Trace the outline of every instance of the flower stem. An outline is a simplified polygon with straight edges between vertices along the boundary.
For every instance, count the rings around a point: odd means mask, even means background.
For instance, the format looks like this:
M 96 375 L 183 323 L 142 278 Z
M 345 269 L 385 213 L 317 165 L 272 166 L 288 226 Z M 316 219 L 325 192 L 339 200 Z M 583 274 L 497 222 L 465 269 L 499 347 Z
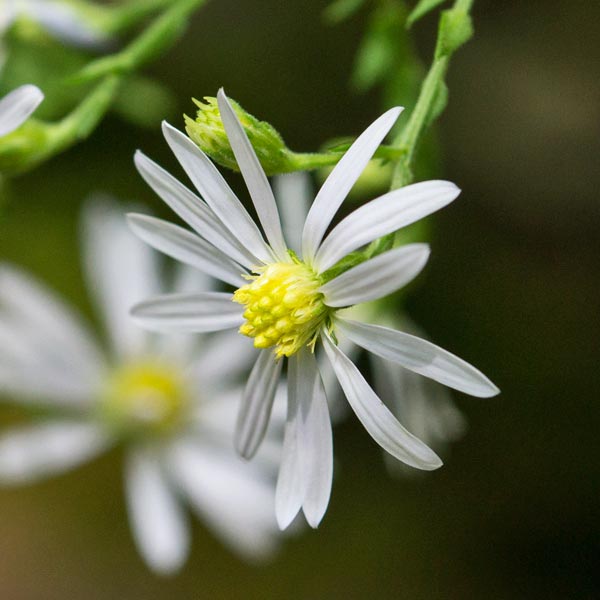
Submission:
M 122 51 L 113 55 L 101 58 L 90 63 L 78 73 L 69 79 L 69 83 L 74 84 L 89 83 L 110 74 L 119 74 L 130 73 L 152 60 L 169 48 L 179 36 L 187 22 L 188 17 L 208 0 L 177 0 L 158 17 L 132 42 Z
M 450 63 L 451 55 L 472 36 L 472 25 L 470 16 L 473 0 L 457 0 L 452 8 L 442 12 L 438 27 L 438 35 L 434 58 L 426 77 L 423 82 L 417 102 L 406 125 L 398 134 L 394 140 L 392 145 L 405 150 L 404 154 L 398 159 L 392 179 L 391 189 L 396 189 L 412 182 L 413 178 L 412 165 L 417 148 L 424 134 L 432 123 L 444 110 L 447 99 L 447 94 L 445 78 Z

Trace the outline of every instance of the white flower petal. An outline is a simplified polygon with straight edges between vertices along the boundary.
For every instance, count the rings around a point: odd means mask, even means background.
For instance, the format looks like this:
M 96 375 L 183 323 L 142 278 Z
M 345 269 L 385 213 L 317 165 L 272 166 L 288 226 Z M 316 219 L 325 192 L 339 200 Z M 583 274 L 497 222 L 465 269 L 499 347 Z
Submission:
M 265 349 L 260 351 L 259 357 L 251 372 L 243 395 L 235 433 L 235 447 L 240 456 L 249 459 L 255 454 L 265 434 L 269 421 L 283 361 L 277 360 L 271 349 Z
M 129 516 L 135 542 L 139 551 L 149 566 L 155 571 L 162 574 L 171 573 L 180 568 L 188 554 L 190 541 L 188 528 L 184 513 L 175 495 L 168 485 L 157 457 L 149 451 L 139 449 L 130 452 L 126 458 L 125 469 L 125 486 Z
M 319 272 L 324 272 L 350 252 L 376 239 L 415 222 L 452 202 L 461 192 L 453 183 L 445 181 L 426 181 L 401 188 L 388 193 L 358 208 L 340 222 L 331 232 L 323 242 L 317 253 L 314 263 Z
M 107 448 L 109 440 L 95 424 L 71 421 L 57 421 L 10 430 L 0 436 L 0 484 L 7 485 L 22 484 L 32 482 L 67 471 L 89 460 Z
M 242 244 L 255 256 L 263 262 L 271 262 L 272 254 L 253 220 L 219 172 L 210 160 L 194 143 L 190 138 L 167 123 L 163 121 L 163 133 L 169 145 L 196 188 L 209 206 L 221 221 Z
M 427 341 L 405 333 L 384 327 L 356 322 L 338 318 L 335 326 L 353 342 L 375 354 L 445 385 L 476 397 L 490 397 L 499 393 L 499 389 L 484 375 L 474 367 L 458 357 Z
M 403 107 L 396 107 L 389 110 L 372 123 L 356 140 L 335 167 L 319 191 L 313 203 L 305 223 L 302 239 L 302 253 L 304 260 L 312 263 L 324 235 L 334 216 L 356 181 L 402 111 Z
M 356 367 L 330 339 L 329 334 L 325 333 L 322 337 L 324 348 L 338 379 L 351 406 L 357 416 L 374 440 L 388 452 L 398 459 L 413 467 L 425 470 L 432 470 L 440 467 L 443 461 L 427 446 L 406 430 L 377 396 Z
M 276 490 L 276 501 L 275 505 L 277 521 L 280 529 L 284 530 L 290 525 L 302 507 L 306 494 L 308 480 L 304 467 L 302 452 L 302 441 L 301 418 L 299 401 L 302 394 L 307 395 L 311 393 L 311 382 L 300 377 L 298 361 L 293 356 L 288 365 L 288 386 L 287 415 L 284 433 L 284 443 Z
M 409 244 L 383 253 L 352 268 L 321 286 L 320 290 L 325 296 L 325 302 L 328 306 L 337 307 L 349 306 L 378 299 L 387 295 L 399 289 L 408 283 L 418 275 L 424 267 L 429 257 L 430 252 L 428 244 Z
M 12 132 L 20 126 L 35 110 L 45 97 L 40 89 L 33 85 L 28 84 L 15 89 L 0 100 L 0 137 Z
M 465 432 L 466 421 L 451 399 L 448 388 L 373 354 L 369 354 L 370 362 L 374 375 L 376 391 L 392 411 L 407 428 L 413 434 L 434 447 L 456 440 Z
M 234 154 L 268 241 L 279 260 L 288 260 L 287 249 L 283 237 L 279 215 L 273 193 L 263 169 L 247 136 L 222 88 L 217 95 L 219 109 L 224 127 Z
M 82 230 L 83 254 L 89 288 L 103 318 L 112 347 L 118 356 L 126 358 L 139 355 L 148 344 L 148 333 L 135 324 L 130 318 L 129 311 L 134 304 L 160 293 L 160 281 L 156 257 L 152 249 L 137 239 L 127 227 L 125 213 L 114 200 L 104 196 L 97 196 L 90 199 L 85 206 L 82 215 Z
M 308 394 L 302 394 L 299 398 L 301 430 L 300 449 L 304 466 L 306 482 L 305 497 L 303 504 L 303 511 L 310 526 L 316 529 L 325 513 L 330 499 L 333 475 L 333 447 L 331 425 L 325 392 L 314 355 L 308 349 L 304 349 L 297 354 L 299 366 L 299 378 L 306 380 L 311 384 Z
M 244 248 L 207 205 L 196 195 L 165 170 L 138 150 L 133 160 L 139 172 L 146 182 L 162 199 L 173 211 L 205 239 L 232 259 L 247 268 L 257 265 L 257 258 Z
M 0 264 L 0 309 L 5 315 L 2 320 L 10 325 L 8 329 L 13 332 L 13 337 L 23 337 L 21 345 L 28 344 L 36 357 L 50 360 L 50 364 L 56 366 L 60 363 L 63 369 L 68 369 L 73 379 L 93 385 L 101 376 L 105 367 L 105 361 L 93 337 L 76 312 L 66 306 L 48 290 L 23 272 L 6 264 Z M 19 343 L 14 346 L 5 346 L 7 350 L 13 348 L 17 350 Z M 29 358 L 21 357 L 22 364 L 27 364 Z
M 169 333 L 211 332 L 237 327 L 243 323 L 242 308 L 231 301 L 231 294 L 219 292 L 204 292 L 195 294 L 170 294 L 150 299 L 133 307 L 131 315 L 140 326 L 152 331 Z
M 241 274 L 245 270 L 219 250 L 195 234 L 178 226 L 156 218 L 138 214 L 128 214 L 128 222 L 133 232 L 142 240 L 154 248 L 177 260 L 200 270 L 235 287 L 240 287 L 246 283 Z
M 301 255 L 302 245 L 302 231 L 309 209 L 311 198 L 310 176 L 306 173 L 300 171 L 274 177 L 273 186 L 285 238 L 288 248 L 292 249 L 296 254 Z
M 277 528 L 274 516 L 273 482 L 254 462 L 248 463 L 235 455 L 231 449 L 228 453 L 207 443 L 184 441 L 172 445 L 169 458 L 169 464 L 173 477 L 197 513 L 217 535 L 235 551 L 250 560 L 261 560 L 271 555 L 276 547 Z

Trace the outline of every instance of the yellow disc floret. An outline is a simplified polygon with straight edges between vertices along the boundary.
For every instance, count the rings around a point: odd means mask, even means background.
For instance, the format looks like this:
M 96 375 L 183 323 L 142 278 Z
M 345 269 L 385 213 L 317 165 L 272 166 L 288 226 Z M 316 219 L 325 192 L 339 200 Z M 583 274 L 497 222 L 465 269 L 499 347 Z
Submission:
M 292 355 L 305 345 L 314 345 L 320 329 L 328 317 L 330 310 L 323 302 L 323 295 L 318 291 L 322 283 L 317 275 L 303 263 L 296 260 L 289 263 L 274 263 L 255 271 L 259 274 L 251 277 L 251 282 L 234 292 L 233 301 L 247 306 L 243 315 L 246 321 L 240 328 L 240 333 L 253 338 L 255 347 L 260 348 L 274 347 L 277 357 Z
M 106 384 L 101 405 L 103 415 L 111 425 L 123 431 L 144 434 L 164 434 L 172 432 L 182 420 L 182 416 L 187 403 L 187 396 L 185 382 L 178 370 L 160 361 L 146 360 L 129 364 L 116 369 Z

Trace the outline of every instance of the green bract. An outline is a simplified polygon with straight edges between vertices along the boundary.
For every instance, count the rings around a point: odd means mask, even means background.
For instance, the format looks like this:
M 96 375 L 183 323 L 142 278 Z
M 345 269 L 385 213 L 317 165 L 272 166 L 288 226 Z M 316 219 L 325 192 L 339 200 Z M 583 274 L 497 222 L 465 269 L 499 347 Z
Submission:
M 198 108 L 196 119 L 185 116 L 186 130 L 190 138 L 211 158 L 220 165 L 239 172 L 239 170 L 221 120 L 216 98 L 212 97 L 204 97 L 204 102 L 192 99 Z M 248 136 L 267 175 L 271 175 L 295 170 L 296 166 L 293 160 L 293 154 L 286 146 L 281 136 L 270 123 L 262 121 L 245 111 L 237 102 L 232 101 L 233 107 Z

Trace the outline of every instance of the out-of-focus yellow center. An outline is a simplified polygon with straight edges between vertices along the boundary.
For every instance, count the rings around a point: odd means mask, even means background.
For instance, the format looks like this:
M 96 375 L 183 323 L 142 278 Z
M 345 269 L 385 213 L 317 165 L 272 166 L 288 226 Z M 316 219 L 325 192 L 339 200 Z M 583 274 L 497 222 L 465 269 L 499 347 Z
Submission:
M 187 401 L 186 387 L 181 373 L 170 365 L 155 360 L 145 360 L 120 367 L 114 371 L 105 388 L 103 396 L 102 411 L 109 423 L 121 430 L 131 433 L 167 434 L 171 432 L 180 424 Z
M 322 283 L 317 275 L 303 263 L 297 261 L 290 263 L 273 263 L 257 271 L 257 275 L 251 277 L 251 282 L 234 292 L 233 301 L 245 305 L 246 309 L 243 315 L 246 321 L 240 328 L 240 333 L 253 338 L 255 347 L 260 348 L 274 347 L 277 357 L 292 355 L 305 345 L 314 345 L 320 329 L 327 318 L 330 310 L 323 302 L 323 295 L 318 290 Z

